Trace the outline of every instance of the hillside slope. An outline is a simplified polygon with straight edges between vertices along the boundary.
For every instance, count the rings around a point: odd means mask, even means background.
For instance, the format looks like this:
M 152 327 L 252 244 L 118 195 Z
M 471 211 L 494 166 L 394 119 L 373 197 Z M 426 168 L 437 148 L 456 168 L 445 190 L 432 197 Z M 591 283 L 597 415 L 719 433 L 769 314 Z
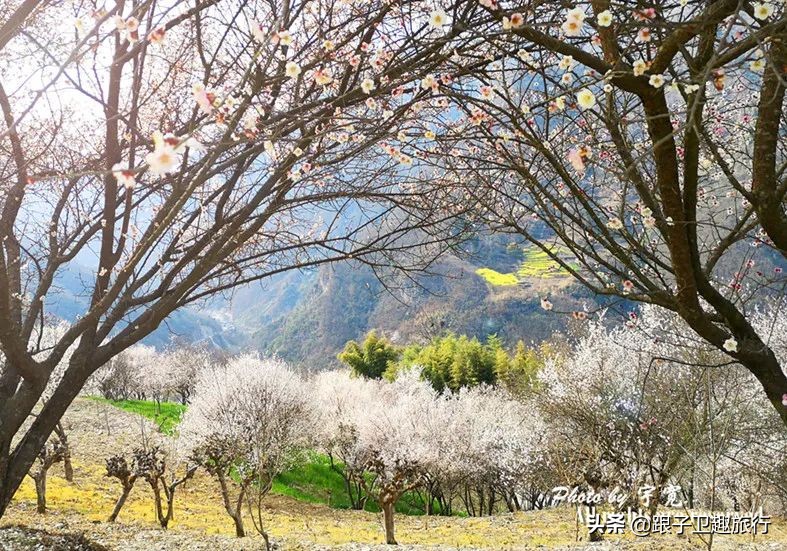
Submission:
M 338 263 L 307 271 L 290 271 L 175 312 L 143 342 L 161 349 L 172 341 L 203 342 L 231 352 L 252 349 L 275 354 L 309 368 L 323 369 L 336 363 L 335 357 L 348 340 L 361 338 L 370 329 L 380 330 L 399 343 L 418 342 L 444 331 L 484 338 L 494 333 L 510 346 L 519 339 L 537 342 L 565 329 L 568 317 L 543 312 L 539 306 L 540 297 L 550 296 L 566 310 L 581 309 L 584 303 L 594 307 L 595 301 L 543 252 L 503 236 L 472 239 L 462 257 L 447 254 L 431 267 L 432 275 L 419 277 L 415 281 L 396 278 L 381 282 L 369 267 L 360 264 Z M 57 292 L 50 304 L 55 315 L 67 320 L 75 319 L 84 310 L 90 269 L 85 265 L 77 271 L 60 274 Z
M 361 338 L 370 329 L 378 329 L 397 343 L 420 342 L 446 330 L 483 339 L 494 333 L 512 347 L 518 339 L 536 343 L 566 328 L 569 317 L 543 311 L 540 307 L 540 297 L 549 295 L 559 301 L 563 309 L 581 309 L 585 303 L 593 308 L 595 301 L 552 262 L 522 247 L 511 249 L 490 241 L 484 255 L 477 254 L 467 260 L 447 255 L 432 268 L 439 274 L 419 279 L 417 285 L 402 286 L 400 281 L 379 282 L 370 268 L 361 265 L 339 264 L 305 274 L 292 274 L 271 283 L 259 296 L 271 296 L 272 302 L 255 304 L 246 290 L 239 293 L 233 303 L 233 316 L 243 327 L 252 328 L 250 344 L 262 352 L 277 354 L 288 360 L 318 369 L 333 365 L 336 355 L 348 340 Z
M 105 521 L 119 492 L 119 484 L 104 476 L 103 460 L 108 454 L 127 451 L 155 435 L 155 427 L 139 416 L 96 401 L 80 398 L 70 407 L 65 419 L 73 449 L 75 476 L 73 483 L 65 482 L 60 467 L 52 468 L 48 485 L 48 514 L 35 514 L 35 497 L 31 480 L 26 480 L 0 524 L 0 548 L 4 551 L 63 551 L 67 549 L 126 551 L 172 550 L 239 551 L 263 549 L 261 537 L 254 535 L 241 539 L 234 538 L 232 523 L 223 510 L 217 482 L 200 472 L 177 493 L 174 519 L 169 531 L 159 529 L 154 520 L 151 492 L 143 480 L 136 485 L 117 522 L 109 525 Z M 696 537 L 656 536 L 636 539 L 632 536 L 613 536 L 601 547 L 577 542 L 573 507 L 473 518 L 396 515 L 397 535 L 402 550 L 437 551 L 484 549 L 531 549 L 535 547 L 566 550 L 595 549 L 659 550 L 704 548 Z M 264 522 L 277 549 L 310 551 L 336 549 L 373 551 L 384 549 L 381 514 L 336 509 L 271 494 L 265 501 Z M 714 540 L 714 550 L 787 549 L 787 523 L 776 518 L 767 536 L 759 536 L 754 544 L 750 538 L 719 536 Z M 77 548 L 70 545 L 78 539 L 91 545 Z

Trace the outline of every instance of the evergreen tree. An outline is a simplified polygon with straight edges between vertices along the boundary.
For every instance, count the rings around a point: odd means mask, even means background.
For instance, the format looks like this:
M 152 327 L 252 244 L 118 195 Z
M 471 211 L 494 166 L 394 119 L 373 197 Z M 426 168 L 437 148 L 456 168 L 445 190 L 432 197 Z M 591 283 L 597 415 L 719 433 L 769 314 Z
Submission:
M 401 360 L 395 364 L 390 364 L 385 376 L 390 380 L 395 380 L 399 370 L 414 367 L 420 368 L 423 379 L 428 381 L 438 393 L 447 390 L 455 392 L 463 388 L 486 384 L 492 386 L 499 385 L 518 395 L 523 395 L 533 391 L 537 373 L 543 363 L 540 358 L 546 353 L 528 347 L 520 341 L 513 356 L 505 349 L 500 338 L 495 335 L 490 336 L 484 345 L 476 338 L 449 334 L 442 337 L 435 338 L 425 346 L 414 345 L 407 347 L 401 355 Z
M 465 386 L 472 386 L 473 372 L 472 360 L 470 357 L 470 352 L 468 344 L 469 341 L 467 337 L 463 335 L 458 339 L 455 352 L 452 358 L 449 381 L 448 385 L 454 392 Z
M 452 369 L 458 343 L 458 339 L 452 333 L 442 337 L 434 338 L 429 344 L 422 348 L 416 356 L 409 356 L 403 359 L 403 363 L 409 362 L 409 366 L 417 365 L 422 368 L 422 377 L 429 382 L 438 392 L 443 392 L 447 387 L 452 389 Z
M 494 350 L 494 370 L 496 381 L 501 384 L 506 384 L 506 382 L 510 376 L 511 366 L 511 360 L 507 352 L 501 348 Z
M 355 340 L 347 343 L 344 349 L 338 356 L 339 360 L 350 366 L 355 375 L 371 379 L 381 379 L 389 366 L 396 362 L 399 356 L 399 350 L 383 337 L 379 336 L 373 329 L 366 336 L 363 343 L 359 345 Z
M 515 353 L 510 365 L 508 375 L 501 382 L 509 391 L 516 395 L 520 395 L 532 392 L 535 388 L 538 372 L 543 365 L 541 357 L 537 350 L 528 347 L 520 340 L 517 344 Z

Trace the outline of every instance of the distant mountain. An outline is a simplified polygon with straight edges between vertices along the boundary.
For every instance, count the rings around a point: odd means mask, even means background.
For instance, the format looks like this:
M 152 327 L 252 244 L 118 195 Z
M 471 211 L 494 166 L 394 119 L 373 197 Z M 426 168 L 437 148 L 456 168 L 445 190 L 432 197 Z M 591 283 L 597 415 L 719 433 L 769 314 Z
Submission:
M 189 342 L 206 342 L 218 348 L 234 351 L 244 348 L 249 344 L 248 335 L 236 327 L 229 313 L 229 303 L 220 297 L 208 304 L 180 310 L 171 315 L 160 327 L 145 339 L 144 343 L 162 349 L 174 340 L 183 340 Z M 84 265 L 61 272 L 56 279 L 53 289 L 47 301 L 49 313 L 64 320 L 72 321 L 84 314 L 90 298 L 89 291 L 94 275 L 89 267 Z
M 264 353 L 272 353 L 310 369 L 323 369 L 337 364 L 336 356 L 348 340 L 362 338 L 370 329 L 376 329 L 400 344 L 423 341 L 446 330 L 483 339 L 494 333 L 511 347 L 519 340 L 537 343 L 567 329 L 572 322 L 570 315 L 544 311 L 540 305 L 541 297 L 548 297 L 563 312 L 597 309 L 604 304 L 600 298 L 578 284 L 540 249 L 503 235 L 476 238 L 467 244 L 467 252 L 461 257 L 447 255 L 432 269 L 440 274 L 420 279 L 417 286 L 399 287 L 396 281 L 380 282 L 369 268 L 359 264 L 341 263 L 306 272 L 289 272 L 259 285 L 238 290 L 229 304 L 232 327 L 246 338 L 245 345 Z M 609 323 L 619 323 L 628 312 L 637 308 L 636 304 L 618 299 L 615 308 L 604 319 Z M 741 264 L 734 262 L 748 251 L 740 244 L 740 257 L 733 255 L 720 268 L 721 273 L 731 278 Z M 773 270 L 772 261 L 766 255 L 761 261 L 761 270 Z M 568 251 L 556 251 L 569 265 L 574 262 Z
M 485 338 L 494 333 L 511 346 L 519 339 L 537 343 L 566 327 L 567 317 L 544 312 L 540 306 L 540 297 L 549 294 L 564 308 L 581 309 L 584 302 L 594 305 L 588 294 L 544 255 L 518 244 L 506 244 L 501 238 L 477 240 L 469 252 L 472 261 L 451 256 L 444 257 L 434 269 L 441 274 L 420 279 L 419 286 L 395 287 L 396 281 L 381 283 L 367 266 L 347 263 L 324 267 L 308 273 L 292 273 L 275 279 L 253 292 L 249 289 L 240 290 L 233 301 L 233 318 L 237 324 L 251 330 L 249 344 L 264 353 L 273 353 L 308 368 L 321 369 L 336 364 L 336 355 L 348 340 L 362 338 L 367 331 L 376 328 L 398 343 L 423 341 L 441 332 L 448 331 Z
M 545 255 L 538 250 L 500 236 L 477 239 L 469 243 L 466 257 L 446 256 L 432 269 L 437 274 L 421 278 L 416 285 L 395 280 L 380 282 L 370 268 L 359 264 L 341 263 L 306 271 L 293 271 L 235 290 L 231 295 L 215 297 L 205 303 L 175 312 L 144 342 L 162 349 L 173 340 L 208 343 L 231 352 L 252 349 L 268 354 L 274 354 L 311 369 L 321 369 L 337 364 L 336 356 L 348 340 L 362 338 L 370 329 L 378 329 L 398 343 L 419 342 L 445 331 L 485 338 L 494 333 L 511 346 L 519 339 L 535 343 L 566 327 L 567 317 L 544 312 L 540 307 L 540 297 L 549 295 L 564 309 L 581 309 L 583 302 L 594 306 L 594 301 Z M 57 280 L 58 292 L 49 302 L 54 314 L 71 321 L 82 313 L 87 302 L 86 282 L 92 282 L 92 275 L 87 268 L 62 274 Z

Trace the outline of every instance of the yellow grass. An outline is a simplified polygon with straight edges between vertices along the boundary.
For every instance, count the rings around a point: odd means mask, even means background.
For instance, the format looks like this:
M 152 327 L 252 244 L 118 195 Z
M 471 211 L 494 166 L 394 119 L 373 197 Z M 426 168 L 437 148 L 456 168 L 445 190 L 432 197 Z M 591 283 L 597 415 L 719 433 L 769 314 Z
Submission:
M 419 517 L 396 515 L 397 540 L 404 544 L 441 545 L 498 549 L 543 546 L 568 546 L 575 543 L 575 523 L 572 508 L 558 509 L 474 518 Z M 331 509 L 326 506 L 300 502 L 286 496 L 270 496 L 265 514 L 266 529 L 275 540 L 291 544 L 287 548 L 304 541 L 326 546 L 352 543 L 379 544 L 384 541 L 380 514 Z M 48 504 L 51 512 L 47 516 L 79 517 L 89 522 L 103 522 L 112 510 L 119 488 L 113 481 L 103 476 L 103 466 L 77 463 L 77 482 L 70 484 L 57 475 L 49 479 Z M 170 530 L 233 536 L 233 525 L 222 508 L 217 486 L 213 480 L 199 473 L 177 496 L 175 514 Z M 148 528 L 156 527 L 152 503 L 152 494 L 144 481 L 140 481 L 134 489 L 117 522 Z M 19 522 L 32 526 L 36 526 L 34 513 L 35 495 L 33 486 L 28 479 L 23 485 L 5 522 Z M 688 539 L 671 536 L 663 536 L 637 540 L 637 548 L 650 549 L 699 548 L 701 542 L 696 536 Z M 776 520 L 768 536 L 757 538 L 760 543 L 787 542 L 787 522 Z M 625 535 L 613 539 L 634 542 L 635 536 Z M 253 533 L 252 523 L 248 518 L 247 529 Z M 737 536 L 736 541 L 745 542 L 746 538 Z M 718 540 L 730 539 L 717 536 Z
M 157 531 L 151 491 L 144 480 L 138 481 L 119 517 L 117 535 L 104 522 L 112 510 L 120 489 L 117 481 L 104 476 L 103 456 L 132 445 L 136 425 L 132 414 L 111 408 L 105 411 L 108 416 L 99 422 L 95 402 L 77 401 L 74 406 L 82 412 L 74 421 L 75 482 L 69 483 L 63 479 L 60 465 L 53 468 L 48 481 L 48 513 L 42 516 L 35 513 L 35 492 L 31 479 L 25 480 L 0 525 L 20 524 L 35 528 L 91 534 L 110 539 L 129 533 L 146 538 L 157 537 L 162 546 L 151 543 L 151 548 L 180 548 L 168 539 L 177 535 L 197 540 L 215 534 L 225 542 L 214 545 L 216 549 L 225 548 L 234 531 L 233 524 L 224 511 L 217 483 L 201 471 L 176 494 L 175 515 L 168 534 Z M 397 539 L 404 544 L 437 545 L 494 549 L 570 546 L 575 544 L 575 516 L 572 507 L 477 518 L 396 516 Z M 284 549 L 299 549 L 304 542 L 325 546 L 353 543 L 373 545 L 384 542 L 381 514 L 333 509 L 324 505 L 305 502 L 286 496 L 271 495 L 266 500 L 264 519 L 267 532 Z M 661 550 L 700 548 L 701 542 L 698 537 L 680 538 L 670 535 L 637 539 L 631 535 L 608 537 L 613 545 L 622 540 L 627 542 L 626 549 Z M 758 536 L 757 543 L 772 549 L 787 549 L 787 521 L 775 519 L 768 536 Z M 720 543 L 743 543 L 752 541 L 748 536 L 715 538 Z M 102 432 L 104 424 L 112 426 L 111 436 Z M 247 532 L 253 533 L 252 519 L 246 519 Z M 80 449 L 90 451 L 80 456 Z M 253 537 L 248 543 L 255 545 Z
M 570 544 L 573 540 L 573 520 L 561 512 L 550 511 L 541 514 L 522 513 L 509 516 L 509 521 L 500 523 L 500 518 L 470 518 L 420 517 L 396 515 L 397 538 L 400 543 L 465 546 L 496 548 L 525 544 Z M 326 506 L 300 502 L 285 496 L 270 496 L 265 514 L 266 527 L 273 538 L 288 541 L 308 541 L 323 545 L 338 545 L 355 542 L 373 544 L 384 542 L 381 515 L 373 513 L 332 509 Z M 76 463 L 76 483 L 70 484 L 55 473 L 48 481 L 48 515 L 80 516 L 88 521 L 103 522 L 111 512 L 120 489 L 116 481 L 103 476 L 103 466 Z M 223 509 L 217 484 L 200 472 L 176 496 L 175 518 L 170 526 L 171 530 L 198 531 L 207 534 L 234 535 L 233 524 Z M 138 481 L 122 511 L 117 522 L 156 526 L 152 502 L 152 493 L 144 481 Z M 34 509 L 35 491 L 31 481 L 27 479 L 16 495 L 15 502 L 6 521 L 19 521 L 34 527 L 29 511 Z M 251 520 L 247 519 L 247 530 L 253 531 Z

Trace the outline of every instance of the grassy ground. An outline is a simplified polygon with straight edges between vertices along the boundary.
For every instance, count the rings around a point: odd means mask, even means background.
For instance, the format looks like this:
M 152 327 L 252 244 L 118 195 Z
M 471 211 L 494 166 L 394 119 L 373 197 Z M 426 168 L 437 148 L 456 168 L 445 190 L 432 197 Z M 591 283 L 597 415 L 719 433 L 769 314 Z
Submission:
M 330 460 L 326 454 L 311 453 L 307 462 L 277 477 L 271 490 L 273 494 L 291 497 L 305 502 L 329 505 L 334 508 L 345 509 L 351 508 L 344 481 L 339 472 L 331 467 Z M 110 400 L 92 396 L 92 400 L 119 408 L 125 411 L 141 415 L 153 421 L 163 433 L 170 435 L 174 433 L 186 406 L 181 404 L 165 402 L 158 404 L 152 401 L 138 400 Z M 419 494 L 411 492 L 403 496 L 397 505 L 397 512 L 413 515 L 423 514 L 425 509 L 422 498 Z M 380 512 L 379 506 L 371 501 L 366 504 L 366 510 L 372 512 Z
M 181 404 L 169 402 L 163 402 L 159 404 L 152 401 L 140 400 L 109 400 L 99 397 L 92 397 L 89 399 L 102 403 L 108 404 L 126 411 L 138 414 L 153 421 L 158 426 L 160 431 L 169 435 L 173 434 L 175 428 L 179 422 L 182 415 L 187 406 Z
M 156 527 L 150 490 L 144 483 L 135 487 L 115 526 L 104 523 L 118 493 L 117 486 L 102 475 L 102 468 L 79 463 L 77 467 L 77 482 L 71 485 L 57 475 L 50 477 L 49 498 L 50 513 L 42 516 L 34 514 L 35 498 L 32 484 L 27 480 L 15 500 L 15 504 L 0 525 L 19 524 L 50 530 L 67 528 L 117 550 L 158 549 L 262 549 L 249 518 L 245 520 L 251 536 L 235 548 L 232 523 L 223 510 L 215 481 L 201 473 L 176 495 L 176 514 L 169 531 L 164 533 Z M 498 515 L 478 518 L 436 517 L 396 515 L 397 538 L 400 543 L 434 551 L 430 546 L 455 549 L 506 549 L 559 548 L 564 551 L 576 545 L 576 528 L 573 509 L 566 507 L 550 510 Z M 334 509 L 281 496 L 268 496 L 263 514 L 266 530 L 281 549 L 318 549 L 355 543 L 364 545 L 352 549 L 365 549 L 384 542 L 381 514 Z M 677 549 L 702 549 L 701 541 L 697 537 L 655 536 L 640 539 L 626 535 L 608 537 L 606 545 L 596 549 L 623 549 L 641 551 L 673 551 Z M 767 537 L 758 537 L 757 546 L 745 548 L 776 550 L 787 548 L 787 526 L 782 521 L 771 529 Z M 719 537 L 713 548 L 720 551 L 738 548 L 750 538 Z M 206 537 L 217 537 L 212 547 L 198 546 L 192 543 Z M 127 542 L 133 537 L 141 545 L 132 545 Z M 175 544 L 172 538 L 189 537 Z
M 93 539 L 117 549 L 138 549 L 122 542 L 128 535 L 122 527 L 134 527 L 133 533 L 145 533 L 145 538 L 165 538 L 166 542 L 145 549 L 198 549 L 190 544 L 175 546 L 168 538 L 187 533 L 190 539 L 201 535 L 230 536 L 234 533 L 232 522 L 224 511 L 217 482 L 201 470 L 187 483 L 177 490 L 174 521 L 166 538 L 156 528 L 151 488 L 141 479 L 135 486 L 118 519 L 121 528 L 104 523 L 121 491 L 117 481 L 105 476 L 104 459 L 113 453 L 132 450 L 151 428 L 143 429 L 136 412 L 145 411 L 152 415 L 155 410 L 138 403 L 122 403 L 123 410 L 103 401 L 78 399 L 64 421 L 71 429 L 70 438 L 74 446 L 74 483 L 64 481 L 60 466 L 55 466 L 50 473 L 47 493 L 49 512 L 42 516 L 35 514 L 35 490 L 31 479 L 26 479 L 14 499 L 14 503 L 0 524 L 5 526 L 18 524 L 51 530 L 83 531 Z M 299 548 L 301 541 L 310 545 L 331 546 L 353 543 L 378 544 L 383 542 L 382 519 L 380 513 L 337 509 L 323 503 L 340 506 L 340 477 L 332 475 L 326 459 L 320 456 L 297 471 L 286 473 L 277 483 L 277 494 L 266 497 L 263 516 L 267 529 L 275 541 L 283 542 L 283 549 Z M 570 516 L 560 521 L 555 517 L 531 534 L 529 526 L 534 519 L 523 516 L 503 516 L 478 519 L 397 515 L 398 539 L 403 543 L 470 547 L 501 548 L 522 542 L 524 532 L 528 541 L 537 544 L 553 539 L 558 542 L 572 542 Z M 172 409 L 162 408 L 162 413 L 154 413 L 160 423 L 164 414 L 176 418 Z M 247 518 L 247 527 L 253 532 L 251 520 Z M 231 549 L 223 545 L 217 549 Z
M 397 540 L 404 544 L 435 545 L 502 549 L 514 546 L 569 545 L 574 541 L 573 520 L 569 510 L 539 514 L 527 513 L 480 518 L 436 517 L 396 515 Z M 304 542 L 324 546 L 334 546 L 352 543 L 381 544 L 384 540 L 381 515 L 377 513 L 332 509 L 323 505 L 306 503 L 282 496 L 271 495 L 265 500 L 264 523 L 273 540 L 279 543 L 283 549 L 294 549 Z M 69 484 L 58 476 L 51 476 L 48 489 L 50 513 L 42 517 L 34 514 L 35 494 L 31 483 L 27 480 L 16 497 L 16 505 L 2 522 L 46 528 L 67 525 L 73 530 L 115 530 L 104 522 L 120 489 L 103 475 L 103 469 L 97 465 L 91 466 L 79 463 L 77 484 Z M 232 537 L 233 523 L 222 508 L 218 488 L 213 479 L 200 473 L 176 494 L 176 512 L 169 533 L 187 533 Z M 151 491 L 144 483 L 135 487 L 118 520 L 121 525 L 135 527 L 135 531 L 156 530 Z M 176 549 L 171 546 L 151 546 L 150 549 Z M 246 524 L 253 536 L 251 520 L 247 518 Z M 118 549 L 127 549 L 121 543 Z
M 348 510 L 351 506 L 344 481 L 340 474 L 330 466 L 330 460 L 328 456 L 320 453 L 311 453 L 309 460 L 305 464 L 288 471 L 277 477 L 271 490 L 273 494 L 291 497 L 305 502 L 328 505 L 333 508 Z M 411 492 L 402 496 L 396 507 L 397 512 L 409 515 L 419 515 L 424 514 L 425 506 L 419 493 Z M 370 500 L 366 505 L 365 510 L 371 512 L 380 512 L 380 507 Z

